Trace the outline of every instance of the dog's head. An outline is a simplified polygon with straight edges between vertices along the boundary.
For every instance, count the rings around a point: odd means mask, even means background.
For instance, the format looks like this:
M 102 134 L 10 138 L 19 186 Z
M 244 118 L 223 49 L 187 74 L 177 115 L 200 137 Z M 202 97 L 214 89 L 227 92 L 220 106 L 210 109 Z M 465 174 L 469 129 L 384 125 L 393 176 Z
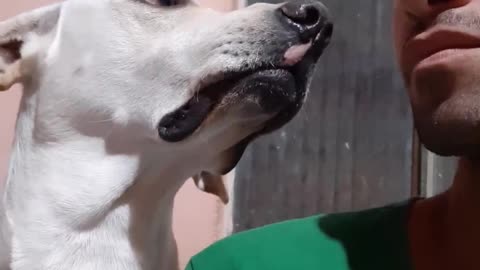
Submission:
M 25 85 L 25 95 L 35 98 L 35 108 L 22 108 L 33 111 L 36 119 L 34 137 L 41 144 L 88 137 L 105 138 L 108 151 L 116 153 L 131 152 L 140 154 L 155 151 L 163 153 L 162 161 L 169 159 L 187 160 L 196 155 L 194 169 L 214 175 L 227 173 L 236 165 L 248 143 L 257 136 L 277 129 L 293 118 L 304 102 L 312 72 L 317 61 L 330 39 L 332 26 L 324 6 L 315 0 L 300 0 L 280 5 L 259 4 L 230 13 L 222 13 L 199 7 L 188 0 L 69 0 L 62 3 L 24 14 L 0 24 L 0 90 L 5 90 L 18 81 Z

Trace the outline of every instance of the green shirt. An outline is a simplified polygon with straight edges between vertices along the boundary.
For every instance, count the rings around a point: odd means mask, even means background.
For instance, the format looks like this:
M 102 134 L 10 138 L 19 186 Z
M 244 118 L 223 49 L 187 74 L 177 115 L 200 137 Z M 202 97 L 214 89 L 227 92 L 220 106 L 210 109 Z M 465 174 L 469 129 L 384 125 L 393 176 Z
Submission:
M 410 202 L 359 212 L 316 216 L 308 218 L 284 222 L 237 234 L 219 242 L 192 258 L 186 270 L 323 270 L 412 270 L 408 247 L 407 224 Z

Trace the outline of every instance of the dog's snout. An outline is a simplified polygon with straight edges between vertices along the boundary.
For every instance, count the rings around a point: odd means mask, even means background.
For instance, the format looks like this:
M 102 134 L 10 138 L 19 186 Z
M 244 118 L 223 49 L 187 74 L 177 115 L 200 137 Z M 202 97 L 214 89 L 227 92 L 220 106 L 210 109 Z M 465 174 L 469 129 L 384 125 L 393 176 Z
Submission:
M 301 39 L 305 42 L 315 39 L 325 27 L 331 27 L 331 23 L 329 17 L 329 12 L 325 6 L 316 0 L 297 0 L 286 3 L 279 8 L 282 15 L 282 19 L 286 21 L 290 25 L 298 30 Z

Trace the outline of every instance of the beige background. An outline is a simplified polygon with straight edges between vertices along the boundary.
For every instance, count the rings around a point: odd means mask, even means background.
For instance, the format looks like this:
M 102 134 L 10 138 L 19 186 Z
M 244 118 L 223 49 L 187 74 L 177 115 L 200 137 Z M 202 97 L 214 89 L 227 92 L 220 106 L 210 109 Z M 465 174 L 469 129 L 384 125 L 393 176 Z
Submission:
M 179 245 L 179 253 L 182 266 L 186 263 L 190 257 L 210 244 L 223 235 L 223 206 L 219 204 L 217 200 L 211 196 L 197 191 L 193 185 L 192 181 L 188 181 L 186 185 L 177 196 L 174 217 L 174 229 Z M 4 181 L 6 174 L 15 121 L 15 117 L 17 112 L 21 91 L 20 87 L 16 86 L 6 93 L 0 93 L 0 183 Z M 0 6 L 0 21 L 15 15 L 23 11 L 55 2 L 51 0 L 17 0 L 11 1 L 3 0 Z M 236 0 L 196 0 L 202 5 L 225 11 L 233 9 L 236 5 Z

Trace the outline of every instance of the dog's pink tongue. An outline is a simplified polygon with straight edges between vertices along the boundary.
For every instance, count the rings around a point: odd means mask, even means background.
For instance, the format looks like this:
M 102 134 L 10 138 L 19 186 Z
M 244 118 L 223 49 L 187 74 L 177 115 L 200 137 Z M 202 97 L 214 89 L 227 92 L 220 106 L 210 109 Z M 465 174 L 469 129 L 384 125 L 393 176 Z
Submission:
M 284 64 L 290 66 L 294 65 L 301 61 L 307 52 L 311 47 L 312 46 L 312 42 L 307 43 L 299 45 L 295 45 L 289 48 L 286 52 L 284 56 Z

